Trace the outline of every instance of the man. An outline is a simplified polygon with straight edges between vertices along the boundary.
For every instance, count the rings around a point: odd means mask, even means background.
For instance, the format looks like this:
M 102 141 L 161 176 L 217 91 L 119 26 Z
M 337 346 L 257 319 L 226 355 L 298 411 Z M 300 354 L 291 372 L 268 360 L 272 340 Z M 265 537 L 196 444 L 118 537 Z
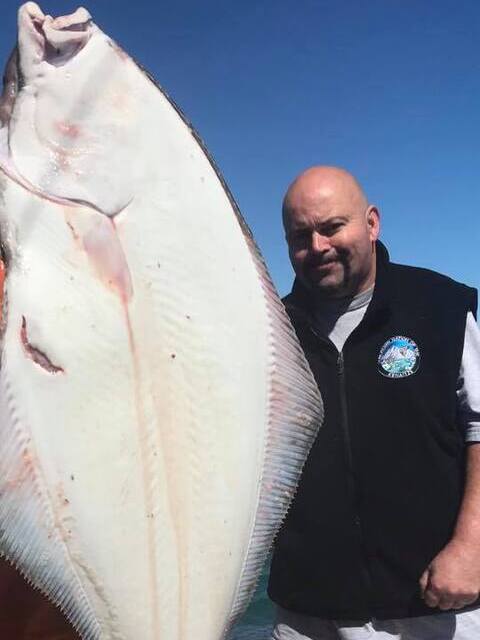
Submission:
M 480 332 L 474 320 L 476 291 L 432 271 L 391 264 L 385 247 L 379 242 L 379 212 L 368 203 L 357 181 L 344 170 L 330 167 L 313 167 L 297 178 L 286 192 L 283 208 L 284 227 L 296 278 L 292 293 L 284 301 L 320 388 L 325 404 L 325 420 L 306 464 L 295 500 L 277 539 L 270 573 L 269 594 L 279 607 L 274 639 L 357 640 L 472 640 L 480 637 L 480 494 L 480 408 Z

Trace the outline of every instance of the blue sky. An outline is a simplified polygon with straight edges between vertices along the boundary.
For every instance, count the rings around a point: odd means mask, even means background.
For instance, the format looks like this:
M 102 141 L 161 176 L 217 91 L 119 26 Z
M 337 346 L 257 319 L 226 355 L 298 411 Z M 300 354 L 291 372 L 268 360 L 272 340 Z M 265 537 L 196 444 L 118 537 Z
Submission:
M 289 0 L 197 1 L 94 0 L 85 4 L 98 24 L 151 72 L 192 121 L 219 166 L 257 240 L 281 294 L 288 292 L 292 277 L 280 223 L 280 204 L 286 186 L 303 168 L 318 163 L 344 166 L 359 178 L 371 201 L 379 205 L 382 215 L 382 237 L 395 261 L 433 268 L 473 286 L 480 287 L 480 5 L 477 0 Z M 15 39 L 17 2 L 3 0 L 0 28 L 0 58 L 5 59 Z M 44 11 L 56 15 L 71 12 L 77 5 L 61 0 L 47 0 L 41 5 Z

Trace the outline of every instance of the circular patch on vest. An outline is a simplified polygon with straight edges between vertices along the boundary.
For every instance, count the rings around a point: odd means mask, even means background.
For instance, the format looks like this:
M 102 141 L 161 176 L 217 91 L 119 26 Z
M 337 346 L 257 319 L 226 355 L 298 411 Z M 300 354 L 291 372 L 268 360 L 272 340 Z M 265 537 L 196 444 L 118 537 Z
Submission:
M 383 375 L 390 378 L 402 378 L 413 374 L 419 369 L 420 355 L 418 346 L 412 339 L 402 336 L 394 336 L 386 341 L 380 350 L 378 360 L 379 371 Z

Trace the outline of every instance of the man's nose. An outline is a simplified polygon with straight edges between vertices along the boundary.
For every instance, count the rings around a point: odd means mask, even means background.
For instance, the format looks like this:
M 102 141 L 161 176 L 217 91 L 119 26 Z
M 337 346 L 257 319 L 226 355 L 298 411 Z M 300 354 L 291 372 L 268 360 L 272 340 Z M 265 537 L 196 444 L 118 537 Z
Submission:
M 312 233 L 311 242 L 311 250 L 320 253 L 324 253 L 328 251 L 331 247 L 329 241 L 329 239 L 320 233 L 314 230 Z

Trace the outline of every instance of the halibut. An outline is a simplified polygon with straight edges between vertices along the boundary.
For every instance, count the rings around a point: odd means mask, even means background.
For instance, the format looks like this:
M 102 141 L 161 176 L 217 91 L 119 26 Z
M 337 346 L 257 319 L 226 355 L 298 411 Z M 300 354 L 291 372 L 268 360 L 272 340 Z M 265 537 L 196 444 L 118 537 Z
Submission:
M 319 392 L 258 249 L 226 185 L 193 128 L 151 77 L 93 23 L 85 8 L 55 20 L 30 1 L 19 9 L 18 45 L 7 67 L 0 107 L 0 234 L 6 271 L 2 322 L 0 382 L 0 552 L 38 589 L 57 605 L 84 640 L 222 640 L 248 603 L 260 571 L 295 490 L 304 461 L 324 416 Z

